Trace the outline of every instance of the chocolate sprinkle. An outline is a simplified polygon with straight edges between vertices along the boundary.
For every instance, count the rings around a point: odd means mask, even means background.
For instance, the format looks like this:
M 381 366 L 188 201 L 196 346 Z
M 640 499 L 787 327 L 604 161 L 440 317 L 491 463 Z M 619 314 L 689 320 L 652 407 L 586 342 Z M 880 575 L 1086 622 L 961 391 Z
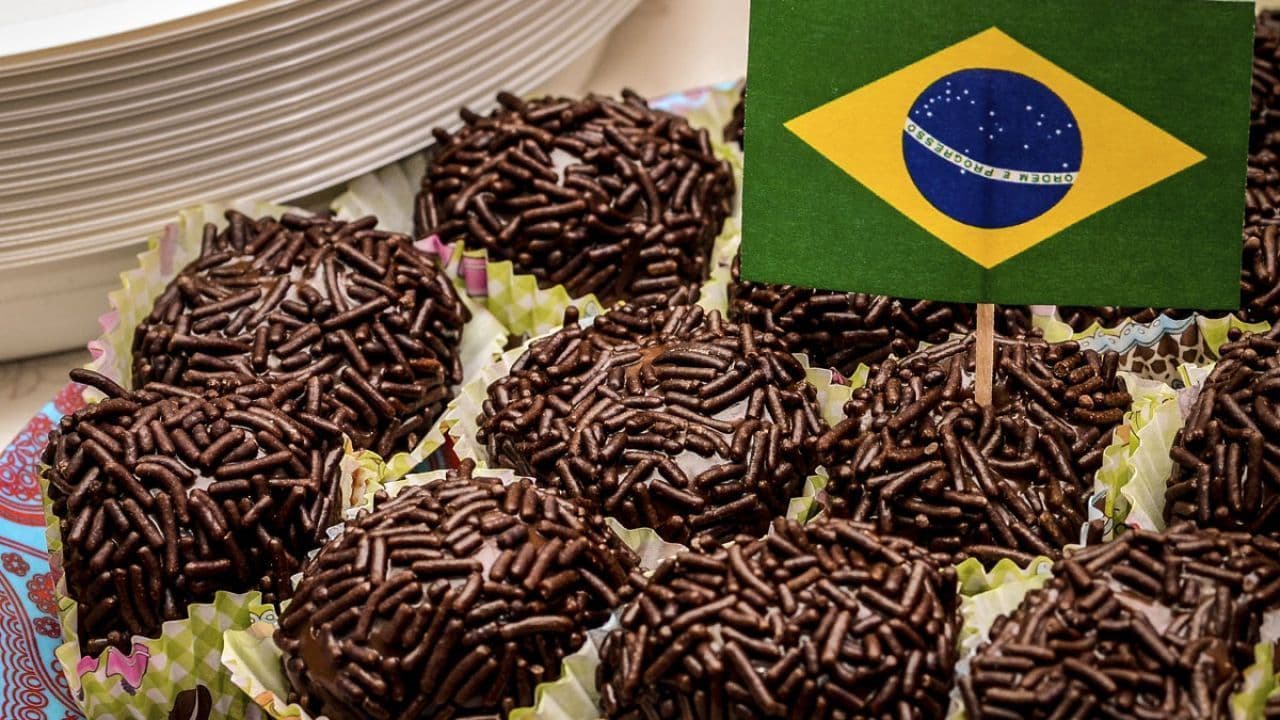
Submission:
M 1243 258 L 1241 284 L 1242 299 L 1240 316 L 1247 321 L 1280 321 L 1280 267 L 1276 258 L 1280 253 L 1280 214 L 1276 213 L 1280 205 L 1280 124 L 1280 14 L 1269 12 L 1259 15 L 1254 44 L 1251 140 L 1246 182 Z
M 1269 534 L 1280 539 L 1280 445 L 1275 441 L 1280 434 L 1280 343 L 1276 330 L 1264 335 L 1247 334 L 1221 346 L 1222 358 L 1207 377 L 1170 452 L 1174 465 L 1166 490 L 1165 517 L 1191 520 L 1202 526 Z
M 714 156 L 706 129 L 693 129 L 684 118 L 652 108 L 637 94 L 625 90 L 621 100 L 592 95 L 580 101 L 550 97 L 525 101 L 504 92 L 497 97 L 502 106 L 486 117 L 463 110 L 464 127 L 452 135 L 436 129 L 439 146 L 431 159 L 417 202 L 416 227 L 419 236 L 436 234 L 446 242 L 465 239 L 469 246 L 485 248 L 493 260 L 511 260 L 519 271 L 533 274 L 542 288 L 563 285 L 573 297 L 594 293 L 606 305 L 620 299 L 655 305 L 686 301 L 708 274 L 711 247 L 731 209 L 735 183 L 728 163 Z
M 93 657 L 109 646 L 127 651 L 132 635 L 158 637 L 163 621 L 185 618 L 190 603 L 212 601 L 216 591 L 262 591 L 265 602 L 277 602 L 291 595 L 290 576 L 300 569 L 304 554 L 320 544 L 325 528 L 335 522 L 340 508 L 339 465 L 343 455 L 342 436 L 329 430 L 329 422 L 312 423 L 292 410 L 305 401 L 305 391 L 288 392 L 259 385 L 242 386 L 232 393 L 197 392 L 154 383 L 130 393 L 99 374 L 77 369 L 71 379 L 100 389 L 109 397 L 63 418 L 51 433 L 41 461 L 48 465 L 49 497 L 60 528 L 68 594 L 77 601 L 81 651 Z
M 533 703 L 535 685 L 560 677 L 562 659 L 582 646 L 588 630 L 602 625 L 628 593 L 627 579 L 636 559 L 602 521 L 580 505 L 522 479 L 506 487 L 498 478 L 473 476 L 474 463 L 466 462 L 442 480 L 407 489 L 394 499 L 376 498 L 376 510 L 347 523 L 343 535 L 328 543 L 306 567 L 294 599 L 282 615 L 276 635 L 293 693 L 289 696 L 315 717 L 322 713 L 332 720 L 495 716 Z
M 450 280 L 433 259 L 415 250 L 409 237 L 375 229 L 376 219 L 369 217 L 347 223 L 324 217 L 253 218 L 228 210 L 228 225 L 222 232 L 207 224 L 200 257 L 185 268 L 156 300 L 153 310 L 134 332 L 133 373 L 136 386 L 155 381 L 187 387 L 227 388 L 263 381 L 291 392 L 305 387 L 309 399 L 298 410 L 348 428 L 354 445 L 386 455 L 413 447 L 439 415 L 462 376 L 458 347 L 467 313 Z
M 606 716 L 618 720 L 712 718 L 944 718 L 956 659 L 955 570 L 932 563 L 916 545 L 900 539 L 879 538 L 858 524 L 833 519 L 804 526 L 778 518 L 765 540 L 743 535 L 727 548 L 707 542 L 662 564 L 621 614 L 621 629 L 610 634 L 602 647 L 598 683 Z
M 886 361 L 846 405 L 846 419 L 819 440 L 821 459 L 831 473 L 827 502 L 835 515 L 875 523 L 881 533 L 911 537 L 936 552 L 1010 557 L 1024 562 L 1037 553 L 1057 557 L 1063 546 L 1079 541 L 1094 472 L 1132 400 L 1116 374 L 1118 355 L 1079 349 L 1076 343 L 998 340 L 992 407 L 984 409 L 976 403 L 970 381 L 972 337 L 935 346 L 904 359 Z
M 971 673 L 958 681 L 968 717 L 977 720 L 1036 718 L 1135 718 L 1152 720 L 1231 717 L 1230 696 L 1239 689 L 1242 670 L 1252 664 L 1263 610 L 1280 600 L 1280 543 L 1244 535 L 1197 531 L 1184 522 L 1162 534 L 1139 530 L 1124 533 L 1114 542 L 1089 547 L 1057 562 L 1047 587 L 1031 592 L 1017 611 L 997 620 L 972 662 Z
M 903 356 L 915 351 L 922 342 L 934 344 L 946 341 L 954 334 L 964 334 L 974 331 L 975 315 L 973 305 L 896 298 L 879 295 L 811 289 L 794 286 L 751 282 L 740 279 L 739 264 L 735 258 L 730 295 L 730 319 L 748 323 L 759 332 L 775 334 L 789 350 L 807 354 L 816 366 L 832 368 L 847 376 L 853 375 L 860 364 L 874 364 L 892 355 Z M 1030 330 L 1030 317 L 1023 308 L 1000 307 L 997 319 L 997 330 L 1003 334 L 1023 334 Z
M 732 116 L 728 124 L 723 128 L 723 138 L 725 142 L 735 142 L 740 148 L 744 147 L 745 101 L 746 87 L 744 85 L 740 93 L 738 101 L 735 105 L 732 112 Z
M 479 435 L 494 462 L 546 480 L 569 496 L 585 498 L 628 527 L 649 526 L 670 542 L 685 542 L 693 534 L 707 532 L 724 539 L 742 532 L 763 533 L 771 518 L 783 514 L 814 466 L 813 447 L 825 425 L 801 363 L 772 340 L 693 305 L 666 310 L 630 306 L 610 311 L 585 330 L 572 321 L 562 330 L 533 344 L 513 366 L 509 375 L 489 386 Z

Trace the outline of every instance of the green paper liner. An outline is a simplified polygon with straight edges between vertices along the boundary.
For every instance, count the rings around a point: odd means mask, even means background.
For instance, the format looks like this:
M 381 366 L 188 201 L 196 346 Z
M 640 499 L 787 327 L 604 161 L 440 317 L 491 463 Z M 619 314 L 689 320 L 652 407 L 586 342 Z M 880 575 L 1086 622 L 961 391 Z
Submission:
M 1103 499 L 1101 514 L 1109 522 L 1105 533 L 1108 538 L 1124 526 L 1162 531 L 1165 526 L 1163 517 L 1166 483 L 1174 465 L 1168 455 L 1176 434 L 1183 424 L 1179 392 L 1163 382 L 1144 379 L 1122 371 L 1121 376 L 1134 400 L 1110 446 L 1104 450 L 1102 465 L 1095 476 L 1094 489 Z
M 575 306 L 582 317 L 594 316 L 607 309 L 594 294 L 573 298 L 562 285 L 540 288 L 534 275 L 518 272 L 511 261 L 491 261 L 483 248 L 470 248 L 463 240 L 448 245 L 427 239 L 425 251 L 437 253 L 461 291 L 489 310 L 511 334 L 529 338 L 559 329 L 566 309 Z M 737 102 L 737 91 L 727 85 L 700 91 L 689 105 L 658 106 L 689 118 L 691 124 L 708 128 L 716 156 L 727 161 L 734 172 L 736 193 L 733 214 L 727 219 L 711 251 L 710 276 L 702 287 L 703 307 L 727 311 L 729 268 L 740 238 L 741 212 L 742 154 L 735 145 L 722 142 L 721 129 L 732 115 L 733 104 Z M 381 227 L 413 235 L 414 227 L 412 212 L 427 163 L 425 153 L 420 153 L 349 182 L 347 190 L 332 201 L 331 208 L 340 218 L 351 219 L 370 214 L 378 215 Z
M 1051 577 L 1052 560 L 1038 556 L 1022 568 L 1010 559 L 1001 559 L 989 571 L 975 558 L 969 558 L 956 566 L 960 606 L 959 659 L 956 669 L 957 678 L 967 674 L 970 662 L 980 645 L 988 639 L 991 627 L 998 618 L 1014 611 L 1022 602 L 1028 592 L 1042 587 Z M 952 692 L 948 720 L 961 720 L 965 715 L 957 686 Z
M 1265 708 L 1269 699 L 1280 696 L 1280 670 L 1275 665 L 1276 644 L 1263 642 L 1255 646 L 1255 663 L 1245 670 L 1241 691 L 1232 696 L 1230 705 L 1233 720 L 1265 720 Z
M 222 634 L 221 663 L 231 684 L 239 688 L 246 700 L 272 718 L 306 720 L 315 720 L 296 704 L 287 702 L 289 687 L 283 668 L 283 654 L 272 637 L 279 618 L 273 613 L 263 613 L 248 623 L 228 628 Z M 601 627 L 588 631 L 588 639 L 579 650 L 563 658 L 560 678 L 535 686 L 534 706 L 515 709 L 507 716 L 513 720 L 581 720 L 600 717 L 595 686 L 595 669 L 599 663 L 598 650 L 605 637 L 617 624 L 614 618 Z M 443 479 L 448 471 L 436 470 L 389 480 L 381 487 L 393 498 L 406 488 Z M 484 474 L 509 484 L 523 478 L 512 470 L 485 468 Z M 373 509 L 374 493 L 370 490 L 358 504 L 357 511 Z M 330 529 L 330 536 L 338 535 L 342 525 Z M 646 549 L 641 541 L 639 552 L 655 552 Z

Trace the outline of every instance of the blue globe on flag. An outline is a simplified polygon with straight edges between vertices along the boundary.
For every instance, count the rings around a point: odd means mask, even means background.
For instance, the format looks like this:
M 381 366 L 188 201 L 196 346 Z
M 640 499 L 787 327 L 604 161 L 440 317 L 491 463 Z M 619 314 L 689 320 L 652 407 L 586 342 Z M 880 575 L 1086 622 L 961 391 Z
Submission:
M 929 86 L 913 103 L 904 124 L 903 155 L 910 177 L 924 197 L 939 211 L 961 223 L 982 228 L 1003 228 L 1023 224 L 1048 212 L 1066 196 L 1079 175 L 1082 153 L 1081 135 L 1074 115 L 1060 97 L 1039 81 L 1017 72 L 991 69 L 966 69 L 946 75 Z

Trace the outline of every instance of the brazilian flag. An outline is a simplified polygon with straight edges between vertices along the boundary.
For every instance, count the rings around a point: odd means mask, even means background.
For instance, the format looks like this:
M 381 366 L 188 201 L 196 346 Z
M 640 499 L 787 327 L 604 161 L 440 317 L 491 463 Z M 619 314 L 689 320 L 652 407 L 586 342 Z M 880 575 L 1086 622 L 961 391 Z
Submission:
M 1244 187 L 1248 142 L 1254 4 L 1225 0 L 757 0 L 752 3 L 746 137 L 742 273 L 754 280 L 950 301 L 1227 308 L 1238 307 Z

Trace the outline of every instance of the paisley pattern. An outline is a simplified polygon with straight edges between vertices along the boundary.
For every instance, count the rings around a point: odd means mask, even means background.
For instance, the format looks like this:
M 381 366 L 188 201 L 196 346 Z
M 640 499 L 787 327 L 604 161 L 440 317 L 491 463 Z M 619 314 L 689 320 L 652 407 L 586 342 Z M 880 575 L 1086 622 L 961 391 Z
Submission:
M 0 457 L 0 519 L 40 527 L 44 524 L 40 492 L 37 477 L 37 461 L 53 422 L 48 416 L 41 414 L 31 419 Z
M 54 650 L 61 642 L 61 628 L 57 619 L 55 588 L 59 572 L 50 567 L 44 539 L 44 525 L 36 463 L 48 432 L 64 414 L 83 405 L 79 387 L 70 384 L 36 415 L 0 455 L 0 720 L 73 720 L 81 717 L 61 667 L 54 658 Z

